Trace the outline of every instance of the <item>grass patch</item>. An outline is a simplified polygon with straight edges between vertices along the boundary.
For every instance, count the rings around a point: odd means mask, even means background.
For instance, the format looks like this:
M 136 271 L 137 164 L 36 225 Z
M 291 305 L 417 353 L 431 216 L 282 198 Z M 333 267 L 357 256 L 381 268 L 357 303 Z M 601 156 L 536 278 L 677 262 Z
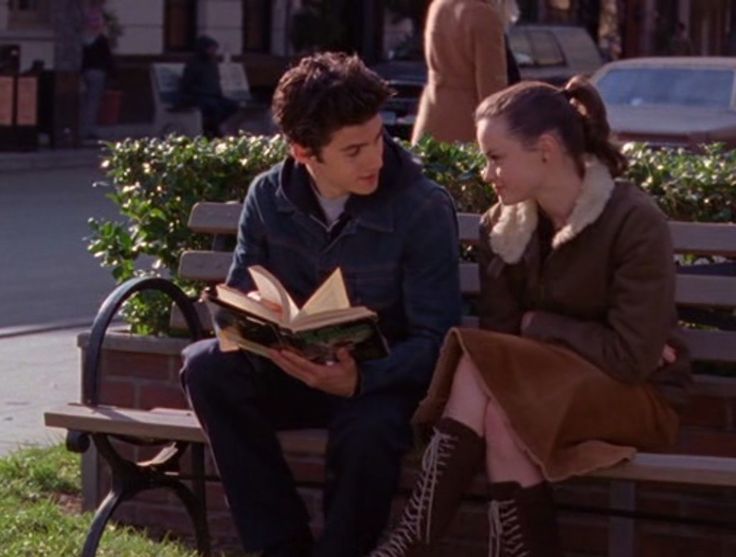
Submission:
M 74 510 L 80 494 L 80 456 L 66 451 L 61 445 L 49 448 L 33 448 L 20 451 L 0 460 L 0 550 L 0 557 L 54 557 L 79 555 L 92 519 L 91 513 L 80 514 Z M 107 526 L 97 555 L 101 557 L 195 557 L 195 553 L 181 544 L 167 540 L 160 542 L 152 540 L 139 531 L 112 523 Z

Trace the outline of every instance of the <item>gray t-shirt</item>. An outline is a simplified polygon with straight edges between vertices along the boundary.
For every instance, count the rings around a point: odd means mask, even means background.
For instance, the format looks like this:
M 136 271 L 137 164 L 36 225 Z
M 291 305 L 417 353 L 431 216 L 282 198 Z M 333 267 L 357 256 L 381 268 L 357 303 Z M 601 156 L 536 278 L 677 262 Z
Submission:
M 327 198 L 322 195 L 316 186 L 312 183 L 312 188 L 315 194 L 319 204 L 326 218 L 328 228 L 331 228 L 337 221 L 344 211 L 345 205 L 351 194 L 347 194 L 333 198 Z

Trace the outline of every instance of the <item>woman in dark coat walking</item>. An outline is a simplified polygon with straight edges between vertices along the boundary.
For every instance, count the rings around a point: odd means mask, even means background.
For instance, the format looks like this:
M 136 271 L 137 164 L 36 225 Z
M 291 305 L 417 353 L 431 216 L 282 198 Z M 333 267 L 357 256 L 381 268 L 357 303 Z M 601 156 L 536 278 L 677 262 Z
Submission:
M 608 467 L 632 456 L 636 449 L 662 447 L 674 442 L 678 427 L 677 407 L 683 402 L 690 375 L 688 353 L 678 334 L 674 301 L 674 266 L 668 226 L 664 217 L 644 191 L 630 183 L 614 179 L 625 169 L 626 159 L 610 144 L 605 108 L 595 89 L 582 78 L 573 78 L 563 89 L 537 82 L 523 82 L 486 98 L 476 112 L 477 138 L 488 163 L 483 177 L 492 184 L 500 200 L 481 220 L 479 266 L 481 282 L 480 330 L 457 328 L 448 333 L 428 395 L 414 417 L 416 424 L 435 427 L 423 460 L 423 471 L 397 527 L 373 557 L 424 556 L 443 534 L 468 484 L 483 463 L 490 482 L 490 544 L 495 556 L 561 557 L 550 482 Z

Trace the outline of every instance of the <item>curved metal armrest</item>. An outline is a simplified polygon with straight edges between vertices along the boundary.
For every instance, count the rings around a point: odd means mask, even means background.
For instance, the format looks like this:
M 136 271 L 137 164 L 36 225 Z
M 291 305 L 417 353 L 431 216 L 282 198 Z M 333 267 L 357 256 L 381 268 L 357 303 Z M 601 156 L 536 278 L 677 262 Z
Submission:
M 96 405 L 98 401 L 98 371 L 102 350 L 102 345 L 109 325 L 123 303 L 134 294 L 146 290 L 157 290 L 168 295 L 180 309 L 186 321 L 193 342 L 203 338 L 203 329 L 192 301 L 177 285 L 166 279 L 149 277 L 131 279 L 115 288 L 102 304 L 96 316 L 91 329 L 89 343 L 84 356 L 82 376 L 83 390 L 83 404 Z

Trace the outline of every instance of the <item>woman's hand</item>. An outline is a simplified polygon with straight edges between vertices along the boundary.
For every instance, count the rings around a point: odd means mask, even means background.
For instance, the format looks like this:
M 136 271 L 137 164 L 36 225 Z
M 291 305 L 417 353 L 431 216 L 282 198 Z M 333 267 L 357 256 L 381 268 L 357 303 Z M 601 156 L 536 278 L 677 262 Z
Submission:
M 674 348 L 668 344 L 666 344 L 663 349 L 662 354 L 659 361 L 659 367 L 665 364 L 671 364 L 675 362 L 677 358 L 676 352 Z
M 523 314 L 520 326 L 521 330 L 522 335 L 529 326 L 534 316 L 534 311 L 527 311 Z

